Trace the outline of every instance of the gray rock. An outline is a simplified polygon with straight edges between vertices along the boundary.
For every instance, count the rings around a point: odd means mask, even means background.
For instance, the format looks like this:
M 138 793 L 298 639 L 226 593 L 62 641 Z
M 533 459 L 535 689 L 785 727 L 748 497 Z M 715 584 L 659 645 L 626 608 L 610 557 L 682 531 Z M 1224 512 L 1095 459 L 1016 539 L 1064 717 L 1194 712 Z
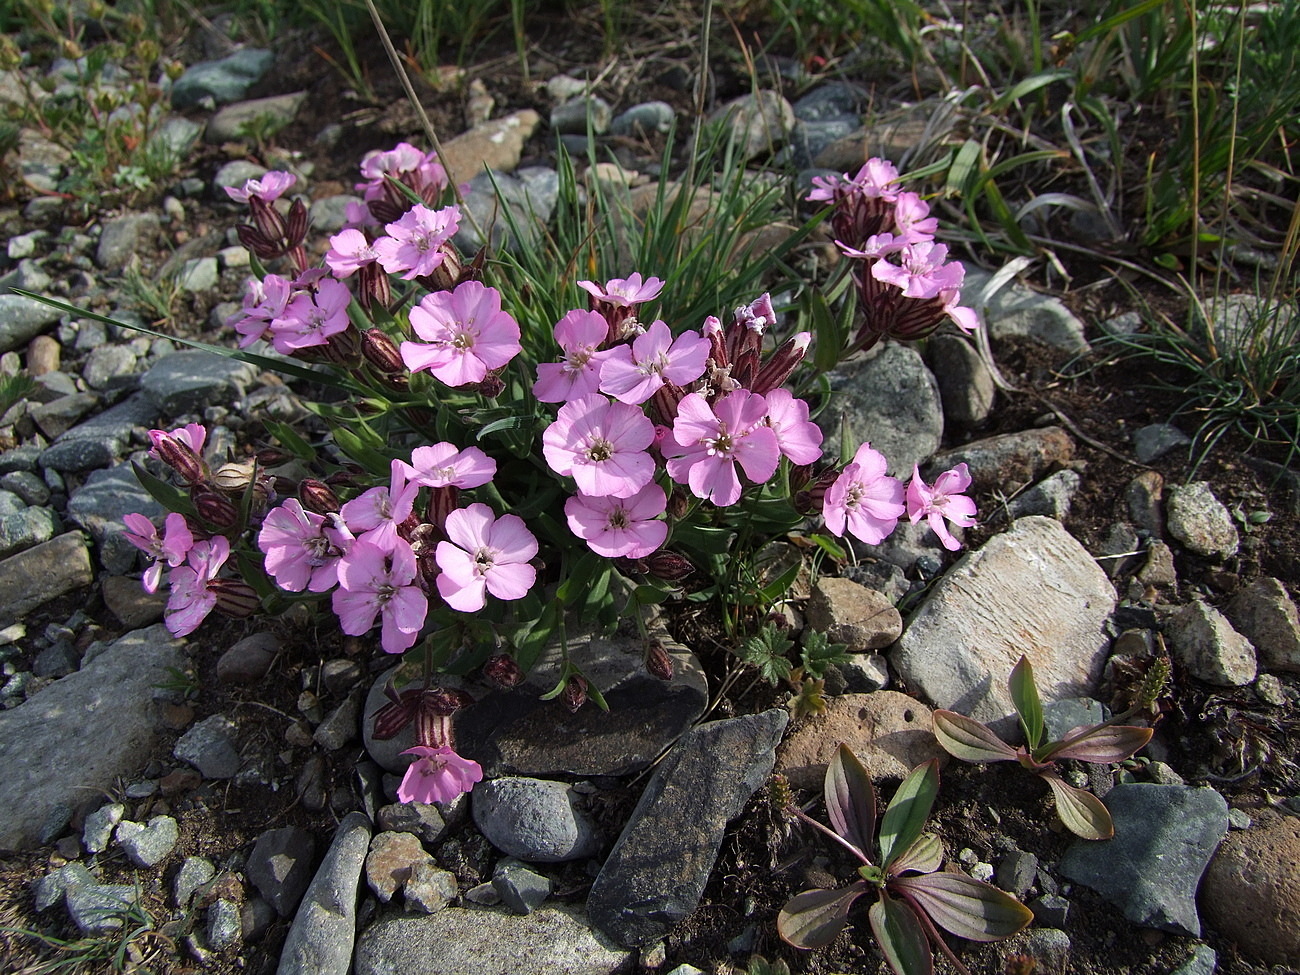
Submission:
M 746 802 L 771 774 L 775 759 L 775 749 L 788 722 L 787 712 L 775 710 L 700 725 L 683 736 L 655 770 L 625 828 L 592 887 L 587 904 L 593 925 L 618 944 L 637 947 L 664 937 L 676 923 L 694 912 L 718 853 L 727 822 L 741 812 Z
M 225 191 L 226 188 L 242 188 L 249 179 L 256 179 L 266 175 L 267 169 L 247 160 L 239 159 L 224 164 L 216 173 L 213 178 L 213 195 L 219 200 L 230 203 L 231 199 Z
M 559 186 L 558 173 L 553 169 L 543 166 L 530 166 L 521 168 L 514 174 L 522 183 L 528 206 L 528 211 L 536 221 L 544 225 L 549 221 L 558 200 Z
M 200 123 L 180 116 L 169 116 L 163 120 L 150 142 L 151 146 L 161 151 L 168 152 L 178 157 L 186 157 L 197 141 L 202 133 L 203 127 Z M 184 178 L 181 182 L 182 187 L 191 180 Z
M 28 505 L 41 506 L 49 503 L 51 495 L 49 487 L 37 476 L 29 471 L 14 471 L 0 476 L 0 489 L 15 495 L 24 503 Z
M 459 897 L 459 888 L 455 875 L 438 867 L 430 860 L 414 864 L 403 887 L 403 896 L 407 910 L 430 915 L 449 906 Z
M 38 677 L 63 677 L 73 672 L 78 668 L 79 660 L 74 646 L 67 639 L 60 639 L 39 653 L 32 664 L 32 673 Z
M 972 343 L 955 335 L 937 334 L 928 339 L 926 350 L 927 363 L 938 384 L 945 423 L 967 429 L 977 426 L 987 419 L 992 410 L 996 392 L 993 376 L 987 364 Z
M 378 810 L 377 823 L 382 831 L 412 833 L 420 838 L 423 843 L 432 846 L 442 838 L 448 827 L 436 805 L 416 802 L 409 803 L 396 803 L 384 806 Z
M 241 908 L 234 902 L 220 897 L 207 908 L 207 946 L 215 950 L 221 950 L 238 942 L 242 933 Z
M 67 513 L 70 520 L 90 533 L 99 547 L 101 565 L 111 573 L 128 573 L 137 562 L 139 550 L 125 538 L 124 515 L 139 512 L 159 524 L 167 512 L 141 484 L 132 467 L 127 463 L 110 468 L 91 472 L 82 486 L 74 491 L 68 499 Z
M 550 121 L 551 128 L 558 134 L 570 134 L 585 135 L 589 130 L 596 135 L 601 135 L 609 129 L 612 111 L 608 102 L 597 96 L 585 96 L 571 99 L 555 107 L 551 112 Z
M 218 680 L 225 684 L 243 686 L 255 684 L 264 678 L 280 649 L 280 639 L 270 631 L 253 634 L 240 640 L 223 653 L 218 660 L 216 669 Z
M 161 815 L 153 817 L 146 825 L 125 820 L 119 824 L 115 833 L 117 843 L 136 867 L 152 868 L 168 856 L 179 839 L 179 826 L 172 816 Z
M 875 559 L 844 567 L 840 570 L 843 576 L 859 584 L 884 594 L 895 605 L 908 592 L 910 585 L 902 568 L 894 562 L 883 559 Z
M 506 777 L 483 782 L 473 790 L 472 811 L 475 824 L 492 844 L 507 854 L 529 862 L 560 862 L 593 856 L 599 850 L 600 842 L 593 824 L 581 804 L 580 798 L 567 783 L 521 777 Z
M 45 910 L 64 899 L 66 892 L 75 887 L 93 885 L 96 880 L 85 865 L 75 861 L 52 871 L 41 878 L 33 885 L 34 905 L 37 912 Z
M 1059 864 L 1059 874 L 1093 889 L 1121 910 L 1133 923 L 1199 937 L 1201 928 L 1195 900 L 1197 887 L 1213 853 L 1227 832 L 1227 803 L 1215 790 L 1141 783 L 1116 785 L 1105 801 L 1115 823 L 1115 838 L 1099 842 L 1075 840 Z
M 1217 967 L 1217 952 L 1206 944 L 1193 945 L 1191 957 L 1171 973 L 1171 975 L 1214 975 Z
M 315 875 L 290 928 L 280 958 L 277 975 L 348 975 L 351 965 L 355 935 L 357 890 L 371 835 L 369 822 L 363 814 L 354 811 L 347 815 L 338 826 L 332 843 Z M 404 970 L 411 973 L 419 969 L 411 967 Z
M 795 119 L 790 133 L 788 150 L 792 163 L 801 168 L 809 168 L 822 152 L 837 141 L 853 134 L 860 128 L 861 122 L 857 115 L 847 115 L 814 120 Z
M 173 749 L 173 756 L 192 765 L 207 779 L 232 779 L 240 770 L 241 760 L 236 744 L 234 723 L 221 714 L 215 714 L 194 725 L 178 739 Z
M 1133 526 L 1125 522 L 1118 522 L 1111 525 L 1095 553 L 1098 561 L 1106 573 L 1113 581 L 1133 574 L 1145 564 L 1142 556 L 1144 546 Z
M 835 669 L 839 672 L 844 682 L 844 693 L 868 693 L 887 688 L 889 684 L 889 675 L 887 661 L 883 655 L 861 653 L 851 655 L 846 663 L 835 665 Z
M 51 540 L 60 528 L 57 516 L 51 509 L 40 507 L 29 507 L 20 511 L 0 518 L 0 558 L 24 550 Z
M 313 201 L 309 208 L 309 226 L 314 231 L 326 234 L 333 234 L 341 230 L 347 221 L 346 213 L 349 204 L 363 202 L 361 197 L 349 194 L 337 194 Z
M 530 869 L 524 864 L 512 858 L 504 858 L 495 868 L 492 884 L 504 904 L 516 914 L 528 915 L 541 906 L 553 891 L 550 879 Z
M 8 491 L 0 491 L 0 517 L 6 517 L 23 511 L 25 507 L 25 503 L 16 495 Z
M 190 904 L 190 900 L 196 890 L 213 879 L 216 873 L 214 865 L 207 859 L 195 856 L 186 857 L 174 878 L 172 887 L 175 906 L 182 911 L 188 911 Z
M 1173 424 L 1151 424 L 1138 429 L 1133 435 L 1135 456 L 1140 463 L 1147 464 L 1180 447 L 1190 444 L 1191 440 Z
M 320 746 L 328 751 L 337 751 L 359 736 L 359 710 L 361 699 L 359 692 L 350 695 L 327 715 L 314 731 L 313 738 Z
M 1250 641 L 1233 629 L 1227 618 L 1217 610 L 1199 601 L 1194 601 L 1179 608 L 1166 623 L 1165 630 L 1173 656 L 1196 678 L 1217 686 L 1243 686 L 1255 680 L 1257 670 L 1255 649 Z
M 989 540 L 982 549 L 966 554 L 946 573 L 909 620 L 905 632 L 889 655 L 890 663 L 911 688 L 940 707 L 952 709 L 986 722 L 997 722 L 1014 712 L 1006 680 L 1022 653 L 1030 659 L 1044 701 L 1090 695 L 1095 690 L 1110 647 L 1105 628 L 1117 599 L 1110 581 L 1083 547 L 1055 520 L 1032 516 L 1015 521 L 1010 530 Z
M 904 573 L 915 571 L 926 578 L 934 576 L 951 557 L 925 519 L 913 525 L 904 517 L 889 536 L 879 545 L 868 545 L 850 536 L 845 539 L 856 558 L 885 561 L 896 566 Z M 952 535 L 960 541 L 964 536 L 964 530 L 957 526 L 949 526 Z
M 258 838 L 248 858 L 246 871 L 249 879 L 263 896 L 274 906 L 281 917 L 291 916 L 311 881 L 316 845 L 314 834 L 298 827 L 282 827 L 264 832 Z
M 153 212 L 123 214 L 108 221 L 104 224 L 96 252 L 95 261 L 100 268 L 112 272 L 120 271 L 125 268 L 133 256 L 147 252 L 153 245 L 161 231 L 161 222 L 158 214 Z
M 1235 630 L 1250 640 L 1256 649 L 1260 668 L 1271 671 L 1300 672 L 1300 614 L 1281 581 L 1268 577 L 1260 577 L 1238 592 L 1224 609 Z
M 845 644 L 851 653 L 886 647 L 893 643 L 902 632 L 902 618 L 890 599 L 881 593 L 844 578 L 823 577 L 814 586 L 806 610 L 807 625 L 824 634 L 830 642 Z
M 122 820 L 125 814 L 125 806 L 119 803 L 107 803 L 85 817 L 83 828 L 82 841 L 86 851 L 90 853 L 100 853 L 107 849 L 117 826 Z
M 474 254 L 489 238 L 493 248 L 502 247 L 512 250 L 533 245 L 538 239 L 540 220 L 532 211 L 530 198 L 524 183 L 516 177 L 497 172 L 479 174 L 471 179 L 463 210 L 475 219 L 464 216 L 452 241 L 463 253 Z
M 365 874 L 368 886 L 381 902 L 388 903 L 404 886 L 415 864 L 432 862 L 432 857 L 424 849 L 418 837 L 410 833 L 382 832 L 372 838 L 365 865 Z
M 1084 336 L 1084 324 L 1059 300 L 1014 283 L 999 291 L 984 304 L 983 315 L 988 327 L 990 339 L 1004 341 L 1011 338 L 1025 338 L 1072 355 L 1086 354 L 1091 349 Z M 987 283 L 991 275 L 978 269 L 968 267 L 963 286 L 963 292 L 972 296 Z
M 307 92 L 301 91 L 239 102 L 225 106 L 209 119 L 204 136 L 207 142 L 218 145 L 228 142 L 249 141 L 268 132 L 273 135 L 277 131 L 293 121 L 307 96 Z
M 1038 859 L 1034 854 L 1018 850 L 1015 850 L 1004 856 L 998 863 L 996 874 L 996 886 L 1020 898 L 1033 886 L 1038 869 Z
M 664 641 L 674 665 L 674 680 L 664 682 L 648 674 L 644 669 L 642 641 L 636 633 L 620 631 L 611 637 L 570 634 L 570 645 L 584 641 L 583 672 L 600 690 L 611 708 L 608 713 L 586 706 L 575 714 L 539 698 L 557 684 L 563 663 L 559 645 L 550 647 L 524 683 L 511 692 L 490 694 L 456 714 L 457 748 L 463 755 L 481 763 L 488 777 L 513 774 L 543 776 L 560 773 L 583 776 L 628 774 L 645 768 L 668 745 L 699 719 L 708 703 L 708 687 L 699 661 L 684 647 L 669 640 Z M 412 727 L 386 742 L 373 740 L 373 723 L 366 721 L 362 728 L 368 753 L 389 772 L 403 772 L 410 760 L 399 752 L 415 744 Z M 369 716 L 384 704 L 385 673 L 372 685 L 363 713 Z
M 30 340 L 58 320 L 62 313 L 58 309 L 37 300 L 14 294 L 1 294 L 0 299 L 0 353 L 24 347 Z
M 1206 309 L 1212 326 L 1213 344 L 1220 354 L 1238 351 L 1246 353 L 1256 341 L 1259 327 L 1264 322 L 1266 328 L 1288 327 L 1296 312 L 1285 303 L 1271 303 L 1261 295 L 1247 293 L 1222 295 L 1208 301 Z M 1196 320 L 1198 338 L 1208 345 L 1211 340 L 1204 319 L 1198 314 Z
M 643 137 L 669 132 L 676 117 L 671 105 L 661 101 L 652 101 L 633 106 L 615 117 L 610 126 L 610 131 L 613 135 L 627 137 Z
M 1069 732 L 1080 726 L 1100 724 L 1111 716 L 1108 709 L 1098 701 L 1087 697 L 1063 698 L 1043 704 L 1043 719 L 1048 739 L 1060 740 Z
M 241 937 L 246 944 L 251 944 L 260 940 L 266 933 L 277 918 L 277 913 L 272 905 L 260 897 L 255 897 L 244 903 L 241 909 Z
M 848 82 L 832 81 L 818 86 L 792 104 L 795 118 L 806 121 L 818 121 L 829 118 L 847 115 L 861 115 L 871 100 L 870 94 L 863 86 Z
M 20 234 L 9 238 L 7 246 L 7 254 L 10 259 L 16 261 L 35 256 L 38 243 L 48 236 L 48 232 L 43 230 L 36 230 L 28 233 Z
M 41 466 L 65 473 L 85 471 L 113 465 L 126 451 L 135 430 L 152 427 L 160 417 L 157 408 L 143 396 L 134 395 L 125 401 L 70 429 L 42 453 L 40 459 Z
M 724 126 L 729 137 L 734 140 L 737 149 L 746 160 L 773 152 L 783 144 L 793 128 L 795 117 L 791 105 L 777 91 L 761 90 L 732 100 L 715 111 L 709 118 L 709 123 Z
M 1081 484 L 1081 476 L 1074 471 L 1069 469 L 1056 472 L 1010 500 L 1006 508 L 1010 518 L 1015 519 L 1030 515 L 1041 515 L 1061 521 L 1068 516 L 1073 499 Z
M 632 970 L 632 953 L 611 947 L 590 930 L 579 912 L 567 907 L 547 906 L 522 918 L 506 911 L 451 908 L 430 915 L 386 917 L 367 929 L 357 941 L 355 975 L 393 975 L 416 972 L 436 972 L 442 975 L 609 975 Z
M 1237 553 L 1239 542 L 1238 532 L 1226 507 L 1217 499 L 1208 483 L 1202 481 L 1169 488 L 1166 509 L 1167 526 L 1171 535 L 1193 552 L 1209 557 L 1227 559 Z
M 1064 926 L 1068 918 L 1070 903 L 1066 898 L 1059 895 L 1045 895 L 1035 899 L 1027 905 L 1033 911 L 1035 923 L 1048 928 L 1059 928 Z
M 909 476 L 913 466 L 928 459 L 939 446 L 943 428 L 943 418 L 937 382 L 915 350 L 899 344 L 888 344 L 870 359 L 830 374 L 834 395 L 831 408 L 822 412 L 817 420 L 829 445 L 839 443 L 842 416 L 845 434 L 851 444 L 868 442 L 887 457 L 891 471 L 898 476 Z
M 932 481 L 936 475 L 961 463 L 967 463 L 972 480 L 972 493 L 979 494 L 998 490 L 1007 494 L 1038 479 L 1055 467 L 1061 466 L 1073 459 L 1074 445 L 1070 436 L 1061 427 L 1047 427 L 1000 435 L 969 443 L 961 447 L 936 455 L 923 471 Z
M 100 405 L 100 397 L 94 393 L 84 392 L 65 395 L 59 395 L 47 402 L 31 405 L 28 411 L 30 418 L 47 437 L 59 437 L 88 415 L 96 411 Z M 53 373 L 40 377 L 47 383 L 52 383 L 59 374 Z
M 123 927 L 123 915 L 134 907 L 137 901 L 137 888 L 131 885 L 85 884 L 67 888 L 66 901 L 70 917 L 81 933 L 88 936 L 99 936 Z
M 89 792 L 112 789 L 116 779 L 133 775 L 152 752 L 155 735 L 151 694 L 153 686 L 166 680 L 168 668 L 182 665 L 178 643 L 159 625 L 125 635 L 76 673 L 55 682 L 23 704 L 0 714 L 0 764 L 6 771 L 0 782 L 0 848 L 28 849 L 39 843 L 42 826 L 59 808 L 69 808 Z
M 174 108 L 180 110 L 198 106 L 208 98 L 218 105 L 238 101 L 273 64 L 275 57 L 273 51 L 254 48 L 244 48 L 220 60 L 199 62 L 192 65 L 173 83 L 170 102 Z
M 177 416 L 184 413 L 199 412 L 212 403 L 229 403 L 241 397 L 256 376 L 256 369 L 249 364 L 204 351 L 188 350 L 168 355 L 157 361 L 144 375 L 141 380 L 143 395 L 166 416 Z
M 217 258 L 213 256 L 205 256 L 184 261 L 174 275 L 173 280 L 176 287 L 181 293 L 197 294 L 207 292 L 215 289 L 219 281 L 220 270 Z

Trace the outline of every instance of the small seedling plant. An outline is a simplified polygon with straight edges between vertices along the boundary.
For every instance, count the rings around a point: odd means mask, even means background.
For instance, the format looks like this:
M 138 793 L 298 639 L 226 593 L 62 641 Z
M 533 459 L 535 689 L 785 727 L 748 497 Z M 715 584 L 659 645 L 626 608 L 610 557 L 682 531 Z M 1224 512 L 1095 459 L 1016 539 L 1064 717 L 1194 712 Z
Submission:
M 1059 817 L 1068 830 L 1086 840 L 1104 840 L 1114 836 L 1113 820 L 1101 800 L 1085 790 L 1068 785 L 1057 772 L 1057 761 L 1068 759 L 1099 764 L 1119 763 L 1128 759 L 1149 742 L 1154 730 L 1150 728 L 1118 724 L 1142 709 L 1142 702 L 1154 696 L 1142 692 L 1138 706 L 1103 723 L 1074 728 L 1060 740 L 1047 740 L 1041 700 L 1028 658 L 1022 657 L 1010 675 L 1009 688 L 1027 744 L 1015 747 L 1004 741 L 983 723 L 955 712 L 941 709 L 934 712 L 934 732 L 940 745 L 955 758 L 974 763 L 1016 761 L 1045 781 L 1050 787 Z
M 1032 912 L 1012 896 L 991 885 L 959 873 L 940 872 L 944 851 L 939 837 L 924 830 L 939 789 L 938 760 L 917 766 L 903 781 L 880 820 L 877 837 L 877 799 L 869 774 L 847 746 L 841 744 L 827 769 L 823 787 L 830 828 L 791 805 L 787 811 L 838 843 L 860 861 L 858 880 L 843 889 L 807 889 L 790 900 L 778 914 L 778 932 L 784 941 L 797 948 L 812 949 L 830 945 L 845 926 L 854 903 L 861 897 L 874 894 L 877 898 L 868 911 L 869 925 L 894 975 L 929 975 L 933 970 L 933 944 L 962 974 L 970 974 L 945 941 L 938 928 L 970 940 L 988 942 L 1008 938 L 1032 921 Z

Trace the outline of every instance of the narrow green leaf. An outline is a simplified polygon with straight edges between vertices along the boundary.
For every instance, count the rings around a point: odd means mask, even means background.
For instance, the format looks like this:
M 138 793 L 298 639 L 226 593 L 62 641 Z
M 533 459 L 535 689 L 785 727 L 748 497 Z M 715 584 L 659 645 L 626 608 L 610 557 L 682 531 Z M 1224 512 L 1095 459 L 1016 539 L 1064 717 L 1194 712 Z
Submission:
M 862 764 L 845 744 L 840 744 L 828 767 L 824 781 L 824 797 L 831 824 L 838 834 L 857 848 L 866 862 L 870 862 L 870 851 L 876 823 L 876 794 L 869 775 Z
M 898 875 L 910 871 L 922 873 L 929 873 L 939 869 L 943 860 L 943 847 L 942 842 L 937 835 L 930 833 L 922 833 L 913 844 L 894 861 L 891 868 L 891 874 Z
M 882 867 L 888 869 L 895 859 L 910 848 L 923 831 L 937 793 L 939 780 L 938 763 L 936 759 L 918 766 L 905 778 L 892 799 L 882 819 L 879 841 Z
M 289 424 L 274 420 L 266 419 L 263 424 L 267 431 L 282 447 L 299 460 L 310 461 L 315 458 L 315 451 L 310 444 L 293 429 Z
M 1090 733 L 1086 731 L 1073 738 L 1069 737 L 1055 746 L 1043 760 L 1054 759 L 1072 759 L 1086 762 L 1102 764 L 1121 762 L 1130 757 L 1149 742 L 1153 734 L 1153 729 L 1134 726 L 1108 726 Z
M 1042 741 L 1044 730 L 1044 721 L 1041 700 L 1036 687 L 1032 665 L 1026 656 L 1022 656 L 1012 671 L 1009 680 L 1009 690 L 1030 750 L 1036 749 Z
M 794 583 L 803 567 L 802 561 L 796 561 L 770 583 L 762 588 L 759 593 L 763 600 L 770 603 L 775 601 L 785 594 Z
M 840 561 L 847 559 L 847 554 L 843 547 L 830 537 L 819 533 L 815 533 L 809 536 L 813 542 L 833 559 Z
M 933 975 L 933 955 L 925 932 L 914 911 L 907 904 L 891 899 L 883 891 L 881 898 L 869 908 L 869 919 L 872 930 L 889 966 L 896 975 Z
M 823 947 L 833 942 L 845 925 L 853 903 L 870 888 L 864 881 L 858 881 L 848 887 L 836 890 L 814 889 L 802 892 L 788 901 L 778 914 L 777 923 L 778 933 L 783 940 L 797 948 L 810 949 Z
M 1071 69 L 1062 68 L 1042 72 L 1022 79 L 989 104 L 988 111 L 994 114 L 1000 113 L 1013 103 L 1031 93 L 1059 81 L 1067 81 L 1073 79 L 1074 73 Z
M 894 878 L 890 883 L 890 888 L 907 892 L 936 924 L 955 935 L 974 941 L 987 942 L 1001 940 L 1024 928 L 1033 918 L 1032 911 L 1013 897 L 995 887 L 962 874 L 939 872 L 915 876 Z
M 156 477 L 139 464 L 133 461 L 132 466 L 137 478 L 148 493 L 165 508 L 197 519 L 197 511 L 190 497 L 172 485 Z
M 938 709 L 933 714 L 934 733 L 941 747 L 950 754 L 964 761 L 975 763 L 1002 761 L 1014 761 L 1018 759 L 1016 750 L 996 736 L 988 727 L 969 717 L 948 710 Z
M 1114 826 L 1110 814 L 1100 799 L 1086 791 L 1070 786 L 1052 772 L 1039 773 L 1051 788 L 1055 800 L 1057 812 L 1063 824 L 1075 835 L 1087 840 L 1105 840 L 1114 837 Z
M 970 139 L 965 142 L 957 153 L 947 174 L 944 191 L 945 196 L 963 196 L 977 169 L 982 153 L 981 144 L 976 140 Z

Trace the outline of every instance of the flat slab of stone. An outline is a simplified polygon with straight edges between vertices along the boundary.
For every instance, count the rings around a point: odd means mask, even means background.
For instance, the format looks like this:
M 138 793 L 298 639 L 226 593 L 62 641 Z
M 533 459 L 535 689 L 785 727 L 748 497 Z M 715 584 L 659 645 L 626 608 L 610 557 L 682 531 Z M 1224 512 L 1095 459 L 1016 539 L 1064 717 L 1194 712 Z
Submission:
M 440 161 L 447 171 L 450 179 L 457 183 L 470 180 L 485 168 L 510 173 L 518 166 L 523 147 L 542 120 L 537 112 L 531 109 L 524 109 L 504 117 L 484 123 L 444 143 Z
M 303 898 L 282 948 L 277 975 L 348 975 L 355 937 L 357 889 L 371 836 L 369 820 L 359 811 L 347 815 L 338 826 L 333 841 Z M 410 967 L 407 972 L 419 971 Z
M 410 975 L 435 972 L 439 975 L 610 975 L 634 970 L 632 952 L 617 949 L 592 932 L 578 911 L 560 906 L 545 906 L 523 917 L 500 910 L 448 908 L 431 915 L 389 917 L 369 927 L 358 940 L 355 961 L 355 975 Z
M 1008 494 L 1015 489 L 1036 481 L 1052 468 L 1070 462 L 1074 453 L 1074 441 L 1063 428 L 1053 426 L 998 435 L 969 443 L 957 448 L 937 454 L 922 472 L 930 479 L 960 463 L 967 463 L 972 482 L 972 493 L 986 493 L 996 488 Z
M 42 828 L 65 807 L 69 811 L 84 799 L 112 790 L 116 779 L 135 774 L 151 754 L 155 736 L 153 687 L 166 680 L 169 668 L 183 665 L 180 643 L 160 624 L 122 636 L 82 669 L 51 684 L 19 707 L 0 714 L 0 799 L 0 849 L 30 849 L 39 844 Z
M 910 619 L 904 634 L 889 653 L 890 662 L 909 686 L 935 704 L 987 722 L 997 721 L 1015 712 L 1007 686 L 1007 678 L 1022 654 L 1030 658 L 1043 701 L 1093 696 L 1109 651 L 1106 624 L 1116 605 L 1116 593 L 1109 579 L 1085 549 L 1056 520 L 1031 515 L 1015 521 L 1010 529 L 959 560 L 944 576 Z
M 7 623 L 20 618 L 36 607 L 80 587 L 90 585 L 93 579 L 86 537 L 80 532 L 69 532 L 0 561 L 0 622 Z
M 248 363 L 200 350 L 186 350 L 163 356 L 142 376 L 141 385 L 144 396 L 166 416 L 170 417 L 201 410 L 209 404 L 230 402 L 240 397 L 256 375 L 256 369 Z

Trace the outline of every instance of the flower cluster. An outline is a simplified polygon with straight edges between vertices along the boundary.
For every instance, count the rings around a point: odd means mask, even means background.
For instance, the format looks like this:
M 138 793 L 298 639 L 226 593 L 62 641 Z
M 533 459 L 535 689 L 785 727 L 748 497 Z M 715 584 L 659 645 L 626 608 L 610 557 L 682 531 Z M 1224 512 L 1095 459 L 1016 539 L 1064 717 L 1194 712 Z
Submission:
M 886 160 L 875 158 L 868 160 L 854 177 L 815 177 L 807 201 L 830 203 L 834 208 L 829 218 L 841 251 L 856 263 L 853 272 L 858 287 L 863 320 L 851 346 L 851 351 L 869 348 L 884 338 L 911 340 L 926 337 L 949 319 L 968 333 L 979 327 L 975 311 L 958 303 L 965 270 L 959 262 L 949 261 L 947 246 L 933 241 L 938 219 L 929 216 L 929 207 L 918 194 L 899 188 L 899 171 Z

